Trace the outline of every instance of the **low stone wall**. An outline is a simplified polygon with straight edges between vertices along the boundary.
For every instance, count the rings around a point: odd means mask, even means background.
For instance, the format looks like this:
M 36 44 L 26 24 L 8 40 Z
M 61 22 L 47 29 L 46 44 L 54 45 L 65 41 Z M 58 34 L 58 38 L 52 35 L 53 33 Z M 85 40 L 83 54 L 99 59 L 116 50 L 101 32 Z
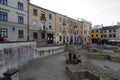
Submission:
M 114 49 L 114 52 L 120 54 L 120 49 Z
M 0 77 L 3 76 L 3 72 L 4 72 L 8 69 L 15 68 L 19 68 L 24 65 L 31 60 L 33 60 L 35 52 L 36 44 L 36 42 L 19 42 L 15 43 L 8 43 L 0 44 Z
M 66 68 L 66 72 L 69 76 L 71 80 L 83 80 L 81 79 L 85 80 L 87 79 L 90 80 L 88 79 L 93 80 L 120 80 L 120 78 L 119 73 L 115 71 L 111 71 L 104 69 L 101 68 L 92 64 L 93 63 L 83 63 L 85 64 L 73 65 L 67 65 Z
M 88 57 L 86 58 L 91 59 L 100 59 L 109 60 L 115 62 L 120 62 L 120 54 L 114 54 L 110 55 L 112 54 L 108 54 L 96 53 L 90 53 L 85 55 Z
M 35 53 L 34 58 L 36 59 L 37 58 L 46 56 L 54 54 L 60 53 L 65 51 L 65 46 L 55 46 L 53 47 L 43 47 L 37 48 L 35 49 Z
M 114 55 L 110 55 L 109 60 L 112 61 L 116 62 L 120 62 L 120 55 L 116 55 L 118 54 Z
M 87 58 L 94 59 L 108 59 L 108 55 L 106 55 L 99 53 L 93 53 L 89 54 L 86 54 Z

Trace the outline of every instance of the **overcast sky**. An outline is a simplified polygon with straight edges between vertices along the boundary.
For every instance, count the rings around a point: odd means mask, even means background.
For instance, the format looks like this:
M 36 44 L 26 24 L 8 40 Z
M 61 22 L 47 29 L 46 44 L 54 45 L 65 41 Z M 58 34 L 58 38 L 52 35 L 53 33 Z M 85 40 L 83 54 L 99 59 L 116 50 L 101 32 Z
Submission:
M 69 17 L 76 19 L 78 19 L 79 17 L 79 19 L 83 18 L 91 22 L 92 22 L 93 25 L 98 25 L 102 24 L 106 26 L 109 25 L 114 25 L 118 22 L 120 22 L 120 0 L 30 0 L 30 2 L 38 6 L 48 9 L 61 14 L 66 15 Z

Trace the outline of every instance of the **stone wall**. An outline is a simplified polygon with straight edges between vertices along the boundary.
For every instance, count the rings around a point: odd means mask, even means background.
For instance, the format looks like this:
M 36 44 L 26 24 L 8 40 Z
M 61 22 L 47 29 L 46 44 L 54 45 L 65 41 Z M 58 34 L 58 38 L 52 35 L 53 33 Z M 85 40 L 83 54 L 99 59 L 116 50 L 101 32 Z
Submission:
M 2 77 L 4 72 L 8 70 L 9 69 L 15 69 L 13 68 L 18 69 L 20 68 L 30 61 L 34 59 L 42 57 L 51 55 L 63 52 L 65 51 L 65 46 L 61 46 L 47 47 L 42 47 L 36 48 L 36 42 L 18 42 L 16 43 L 6 43 L 2 44 L 1 42 L 0 47 L 0 77 Z
M 35 53 L 34 58 L 37 58 L 46 56 L 55 54 L 60 53 L 65 51 L 65 46 L 56 46 L 52 47 L 43 47 L 37 48 L 35 49 Z
M 36 45 L 36 42 L 21 42 L 17 43 L 8 43 L 0 44 L 0 77 L 3 76 L 3 72 L 4 72 L 9 69 L 14 68 L 19 68 L 25 64 L 29 61 L 33 59 L 34 57 Z

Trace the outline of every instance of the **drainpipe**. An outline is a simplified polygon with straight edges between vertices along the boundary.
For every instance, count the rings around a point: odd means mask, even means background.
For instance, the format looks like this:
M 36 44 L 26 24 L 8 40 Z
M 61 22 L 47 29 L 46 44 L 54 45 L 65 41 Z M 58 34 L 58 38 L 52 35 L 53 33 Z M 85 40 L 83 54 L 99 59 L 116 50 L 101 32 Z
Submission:
M 28 13 L 27 18 L 28 16 L 27 20 L 28 18 L 27 22 L 28 20 L 27 24 L 28 22 L 27 27 L 27 41 L 29 41 L 29 8 L 30 0 L 28 0 L 28 8 L 27 15 Z

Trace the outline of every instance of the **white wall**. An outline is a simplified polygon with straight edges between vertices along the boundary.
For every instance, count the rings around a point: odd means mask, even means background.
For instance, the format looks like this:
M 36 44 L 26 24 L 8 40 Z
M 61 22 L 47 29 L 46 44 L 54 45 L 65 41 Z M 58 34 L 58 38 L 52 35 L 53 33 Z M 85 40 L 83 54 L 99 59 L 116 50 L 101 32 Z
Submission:
M 10 43 L 0 44 L 0 77 L 4 75 L 3 74 L 7 69 L 14 68 L 19 68 L 24 65 L 31 60 L 35 59 L 34 58 L 35 50 L 36 46 L 36 42 L 24 42 L 20 43 Z

